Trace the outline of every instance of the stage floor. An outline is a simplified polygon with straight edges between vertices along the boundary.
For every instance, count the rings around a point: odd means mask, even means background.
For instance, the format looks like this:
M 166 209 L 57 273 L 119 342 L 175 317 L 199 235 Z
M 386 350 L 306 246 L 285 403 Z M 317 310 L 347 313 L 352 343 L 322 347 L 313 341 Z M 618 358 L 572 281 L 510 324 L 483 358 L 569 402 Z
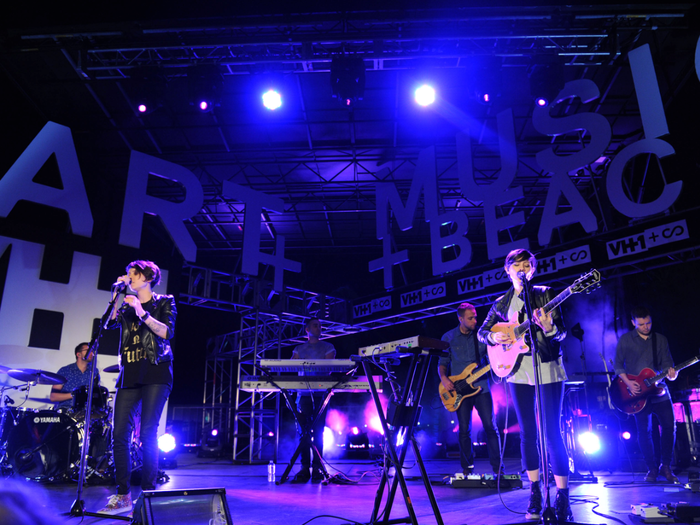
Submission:
M 303 485 L 267 483 L 267 465 L 233 465 L 230 460 L 201 458 L 186 453 L 178 455 L 178 468 L 166 470 L 170 480 L 157 489 L 225 488 L 233 522 L 237 525 L 302 525 L 320 515 L 337 517 L 322 517 L 314 520 L 313 524 L 367 523 L 370 518 L 378 485 L 378 465 L 369 461 L 331 461 L 332 465 L 359 483 L 352 485 L 325 485 L 308 483 Z M 597 473 L 598 484 L 571 483 L 572 509 L 577 522 L 614 524 L 613 519 L 596 515 L 593 510 L 615 518 L 626 524 L 639 524 L 640 520 L 629 516 L 631 505 L 645 503 L 657 505 L 684 502 L 700 506 L 700 494 L 683 487 L 688 480 L 688 472 L 681 473 L 681 485 L 659 482 L 652 484 L 643 482 L 643 473 Z M 425 462 L 443 521 L 447 525 L 477 524 L 482 525 L 510 524 L 524 522 L 524 511 L 529 497 L 529 484 L 524 481 L 522 489 L 502 490 L 484 488 L 460 489 L 440 484 L 441 480 L 458 469 L 458 460 L 431 460 Z M 94 517 L 72 518 L 66 515 L 75 499 L 77 484 L 61 484 L 43 485 L 21 481 L 31 491 L 33 501 L 58 519 L 51 523 L 85 524 L 123 524 L 128 522 Z M 432 524 L 436 522 L 417 467 L 412 464 L 412 468 L 405 470 L 411 498 L 420 524 Z M 103 506 L 115 487 L 107 486 L 86 486 L 83 494 L 86 510 L 94 512 Z M 402 518 L 408 516 L 400 488 L 390 518 Z M 513 473 L 519 470 L 519 460 L 506 460 L 506 472 Z M 476 467 L 484 472 L 489 472 L 488 462 L 480 460 Z M 286 465 L 277 464 L 277 480 Z M 139 489 L 132 490 L 134 500 L 138 495 Z M 552 501 L 556 492 L 552 489 Z

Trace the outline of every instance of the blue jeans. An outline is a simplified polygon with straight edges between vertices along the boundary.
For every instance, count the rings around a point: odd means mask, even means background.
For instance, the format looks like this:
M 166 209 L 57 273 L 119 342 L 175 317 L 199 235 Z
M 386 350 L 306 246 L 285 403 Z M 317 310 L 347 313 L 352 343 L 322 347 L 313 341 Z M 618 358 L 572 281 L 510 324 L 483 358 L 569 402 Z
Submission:
M 494 420 L 493 402 L 490 392 L 483 392 L 474 396 L 463 399 L 457 411 L 459 426 L 460 463 L 463 470 L 473 467 L 474 461 L 471 433 L 472 414 L 473 408 L 476 408 L 483 425 L 485 431 L 490 464 L 495 472 L 500 471 L 500 446 L 499 433 Z
M 143 490 L 154 490 L 158 471 L 158 452 L 157 435 L 158 425 L 163 409 L 171 391 L 171 386 L 164 384 L 142 385 L 136 388 L 126 388 L 118 389 L 115 400 L 113 437 L 113 449 L 116 475 L 117 493 L 122 495 L 130 492 L 130 482 L 132 466 L 130 455 L 130 441 L 134 426 L 134 417 L 137 407 L 141 403 L 140 438 L 142 445 L 143 464 L 141 486 Z
M 561 476 L 569 476 L 568 456 L 561 432 L 560 421 L 564 390 L 564 381 L 540 385 L 541 400 L 546 417 L 546 442 L 548 450 L 548 459 L 554 475 Z M 522 467 L 529 471 L 540 470 L 540 460 L 537 417 L 535 407 L 535 387 L 525 384 L 508 383 L 513 400 L 520 428 Z

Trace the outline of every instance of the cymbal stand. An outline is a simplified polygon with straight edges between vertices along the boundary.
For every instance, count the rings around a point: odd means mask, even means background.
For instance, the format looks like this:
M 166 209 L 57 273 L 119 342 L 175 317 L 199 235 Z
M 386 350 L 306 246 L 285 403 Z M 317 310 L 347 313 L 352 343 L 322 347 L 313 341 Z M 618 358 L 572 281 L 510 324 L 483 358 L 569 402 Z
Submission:
M 92 368 L 91 367 L 87 401 L 85 409 L 85 424 L 83 445 L 81 451 L 81 459 L 79 469 L 79 475 L 76 499 L 73 503 L 70 510 L 70 515 L 83 517 L 87 516 L 107 518 L 126 521 L 132 521 L 127 517 L 86 511 L 84 502 L 82 498 L 82 494 L 84 486 L 89 448 L 91 424 L 91 416 L 95 377 L 96 371 L 96 363 L 98 352 L 100 339 L 104 328 L 108 321 L 121 292 L 117 292 L 110 301 L 106 310 L 102 317 L 90 343 L 88 352 L 85 357 L 86 361 L 92 353 L 94 355 Z

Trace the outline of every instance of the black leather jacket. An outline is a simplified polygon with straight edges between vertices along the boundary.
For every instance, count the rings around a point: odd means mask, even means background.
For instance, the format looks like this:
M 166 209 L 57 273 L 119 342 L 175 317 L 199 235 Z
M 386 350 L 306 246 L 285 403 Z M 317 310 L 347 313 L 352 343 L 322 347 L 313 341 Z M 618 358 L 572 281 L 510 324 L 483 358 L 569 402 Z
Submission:
M 143 335 L 141 341 L 147 357 L 151 364 L 157 364 L 164 361 L 173 361 L 173 355 L 169 340 L 174 337 L 174 329 L 177 312 L 174 297 L 170 295 L 162 295 L 153 293 L 153 311 L 150 315 L 160 322 L 166 325 L 168 329 L 167 338 L 162 338 L 158 336 L 149 329 L 142 330 Z M 130 336 L 130 328 L 129 324 L 125 318 L 122 311 L 119 311 L 117 317 L 107 325 L 107 329 L 116 329 L 118 326 L 121 330 L 121 347 L 122 351 L 126 346 Z M 121 351 L 118 358 L 121 366 Z
M 554 361 L 560 357 L 560 343 L 566 336 L 566 330 L 559 309 L 551 310 L 553 321 L 557 328 L 557 332 L 551 337 L 547 337 L 542 329 L 538 326 L 534 325 L 537 342 L 542 362 L 549 362 Z M 479 341 L 489 345 L 488 336 L 491 332 L 491 328 L 498 322 L 508 322 L 508 309 L 514 293 L 515 288 L 511 287 L 506 294 L 498 298 L 491 308 L 484 323 L 479 329 L 477 334 Z M 551 288 L 543 286 L 532 286 L 532 292 L 533 310 L 542 307 L 554 298 Z

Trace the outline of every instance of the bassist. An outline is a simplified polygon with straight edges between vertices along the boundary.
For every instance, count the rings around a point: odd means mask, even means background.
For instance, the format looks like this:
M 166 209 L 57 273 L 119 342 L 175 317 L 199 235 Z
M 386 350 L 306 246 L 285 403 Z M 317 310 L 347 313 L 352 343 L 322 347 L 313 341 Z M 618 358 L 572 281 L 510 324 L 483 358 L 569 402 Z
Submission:
M 641 306 L 632 310 L 631 320 L 634 330 L 622 335 L 617 343 L 615 361 L 615 372 L 628 388 L 632 395 L 639 395 L 642 389 L 639 383 L 630 379 L 627 374 L 637 375 L 645 368 L 650 368 L 657 372 L 668 369 L 668 379 L 675 380 L 677 376 L 669 349 L 667 338 L 659 333 L 652 333 L 652 319 L 649 311 Z M 676 427 L 671 400 L 666 388 L 662 396 L 651 396 L 643 409 L 635 415 L 639 444 L 649 471 L 644 480 L 648 482 L 655 482 L 659 474 L 669 481 L 678 483 L 679 481 L 670 468 L 675 440 Z M 652 443 L 651 430 L 652 413 L 656 415 L 661 427 L 660 449 L 661 468 L 655 456 Z M 661 381 L 657 386 L 664 387 Z
M 495 474 L 502 470 L 500 462 L 500 442 L 498 429 L 494 419 L 493 403 L 487 374 L 472 384 L 474 389 L 481 389 L 478 394 L 463 399 L 457 410 L 459 429 L 459 445 L 461 466 L 465 475 L 472 473 L 474 466 L 474 458 L 471 435 L 472 410 L 476 408 L 483 425 L 486 436 L 489 460 Z M 438 361 L 438 371 L 442 384 L 451 396 L 456 396 L 455 386 L 447 375 L 450 368 L 452 375 L 460 374 L 465 368 L 474 363 L 485 366 L 487 356 L 486 345 L 478 341 L 476 335 L 477 314 L 474 306 L 466 302 L 459 305 L 457 312 L 459 325 L 442 336 L 442 340 L 450 343 L 449 356 Z

